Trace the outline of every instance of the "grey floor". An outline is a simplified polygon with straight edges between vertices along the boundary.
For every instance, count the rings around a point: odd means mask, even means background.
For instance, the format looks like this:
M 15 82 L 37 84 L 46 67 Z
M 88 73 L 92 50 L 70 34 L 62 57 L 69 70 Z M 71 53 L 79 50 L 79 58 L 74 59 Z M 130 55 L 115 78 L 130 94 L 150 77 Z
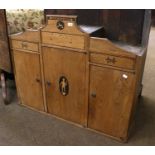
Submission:
M 151 31 L 149 43 L 148 53 L 146 62 L 144 75 L 143 82 L 144 86 L 139 106 L 137 110 L 136 117 L 136 123 L 131 136 L 128 143 L 123 144 L 100 134 L 78 127 L 55 118 L 51 116 L 46 115 L 36 112 L 24 107 L 17 104 L 16 92 L 12 87 L 10 93 L 11 94 L 12 104 L 5 106 L 2 102 L 2 98 L 0 98 L 0 145 L 155 145 L 155 54 L 152 52 L 155 52 L 155 27 Z

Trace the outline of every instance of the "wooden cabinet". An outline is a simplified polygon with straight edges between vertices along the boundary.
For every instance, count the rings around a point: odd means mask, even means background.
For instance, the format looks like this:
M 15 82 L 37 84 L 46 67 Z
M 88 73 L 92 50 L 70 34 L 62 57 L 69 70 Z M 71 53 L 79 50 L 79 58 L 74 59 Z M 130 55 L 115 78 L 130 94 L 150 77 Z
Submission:
M 127 139 L 129 131 L 133 118 L 135 109 L 140 92 L 142 76 L 146 53 L 146 49 L 140 46 L 134 46 L 119 42 L 113 42 L 102 36 L 102 38 L 99 37 L 104 27 L 92 26 L 77 26 L 76 21 L 76 16 L 48 16 L 47 19 L 48 22 L 46 26 L 38 31 L 27 31 L 21 34 L 10 36 L 10 40 L 14 62 L 16 82 L 19 96 L 21 103 L 42 111 L 44 111 L 65 120 L 70 121 L 94 130 L 98 131 L 122 141 Z
M 85 119 L 87 116 L 86 112 L 87 104 L 85 99 L 86 97 L 86 54 L 75 51 L 63 49 L 43 47 L 43 59 L 44 71 L 46 90 L 47 104 L 48 112 L 55 115 L 67 120 L 68 120 L 84 125 L 85 121 Z M 64 86 L 64 90 L 63 92 L 63 88 Z
M 133 73 L 129 73 L 124 71 L 121 71 L 110 68 L 100 67 L 91 65 L 90 70 L 90 80 L 89 101 L 89 110 L 88 127 L 105 133 L 115 137 L 118 137 L 123 140 L 127 135 L 128 124 L 130 117 L 133 99 L 134 94 L 135 76 Z

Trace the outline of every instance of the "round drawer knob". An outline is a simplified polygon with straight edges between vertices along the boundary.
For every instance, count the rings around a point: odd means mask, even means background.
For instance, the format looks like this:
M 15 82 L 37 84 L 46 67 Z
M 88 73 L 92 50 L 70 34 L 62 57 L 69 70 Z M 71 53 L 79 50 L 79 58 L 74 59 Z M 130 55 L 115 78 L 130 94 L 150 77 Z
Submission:
M 51 86 L 51 82 L 50 81 L 46 81 L 46 84 L 49 88 Z
M 36 78 L 36 82 L 39 83 L 41 83 L 41 80 L 38 78 Z
M 91 95 L 93 98 L 96 98 L 96 93 L 94 92 L 92 92 Z

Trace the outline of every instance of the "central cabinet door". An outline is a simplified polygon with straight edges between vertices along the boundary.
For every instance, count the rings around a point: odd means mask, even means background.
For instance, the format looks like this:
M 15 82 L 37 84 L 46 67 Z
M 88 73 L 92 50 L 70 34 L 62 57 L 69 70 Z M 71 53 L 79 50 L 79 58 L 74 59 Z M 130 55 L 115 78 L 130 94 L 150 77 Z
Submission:
M 85 121 L 87 117 L 86 110 L 87 112 L 86 93 L 86 54 L 74 51 L 54 48 L 44 47 L 43 48 L 43 57 L 44 69 L 46 90 L 47 106 L 48 112 L 55 115 L 67 120 L 83 125 L 86 123 Z
M 89 104 L 89 108 L 88 127 L 105 133 L 121 139 L 126 138 L 127 134 L 130 112 L 131 114 L 131 109 L 133 101 L 134 85 L 134 74 L 121 71 L 110 68 L 99 67 L 95 66 L 90 66 L 90 85 Z

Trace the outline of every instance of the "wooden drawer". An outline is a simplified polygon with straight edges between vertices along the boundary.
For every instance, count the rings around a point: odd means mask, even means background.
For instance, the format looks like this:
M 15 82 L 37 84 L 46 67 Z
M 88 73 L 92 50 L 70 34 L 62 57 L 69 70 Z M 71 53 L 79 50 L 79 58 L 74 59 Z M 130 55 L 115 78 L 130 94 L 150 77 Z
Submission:
M 102 54 L 99 54 L 91 53 L 90 60 L 92 63 L 96 63 L 105 65 L 109 65 L 111 66 L 123 68 L 128 69 L 134 69 L 135 65 L 135 63 L 134 59 L 127 58 L 114 56 Z
M 42 43 L 45 44 L 51 44 L 61 46 L 69 47 L 73 48 L 84 49 L 84 36 L 76 35 L 61 34 L 57 33 L 42 32 Z
M 25 42 L 25 41 L 12 40 L 12 46 L 11 44 L 12 48 L 17 49 L 21 49 L 33 51 L 38 52 L 38 44 L 36 43 Z

